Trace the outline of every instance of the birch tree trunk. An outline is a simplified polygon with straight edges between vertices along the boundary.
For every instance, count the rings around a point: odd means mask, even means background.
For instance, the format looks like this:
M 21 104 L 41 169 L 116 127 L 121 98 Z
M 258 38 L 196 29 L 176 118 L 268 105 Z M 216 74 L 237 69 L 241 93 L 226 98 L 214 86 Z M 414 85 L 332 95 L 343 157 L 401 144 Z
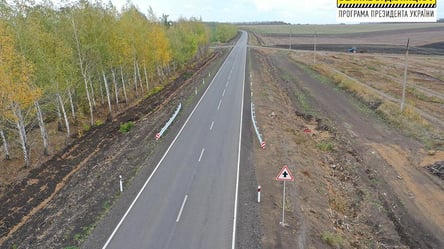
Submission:
M 118 109 L 119 107 L 119 102 L 118 91 L 118 87 L 116 77 L 115 69 L 112 69 L 113 83 L 114 85 L 115 99 L 117 107 Z
M 37 117 L 39 125 L 41 135 L 43 142 L 43 153 L 46 157 L 47 156 L 49 155 L 48 146 L 49 148 L 48 135 L 45 126 L 43 118 L 43 115 L 40 107 L 38 101 L 35 101 L 35 105 L 37 112 Z
M 20 107 L 17 103 L 13 103 L 12 106 L 13 111 L 15 116 L 16 116 L 16 125 L 19 132 L 20 142 L 22 149 L 24 158 L 25 168 L 29 168 L 30 164 L 29 147 L 25 128 L 25 124 L 24 119 L 21 108 Z
M 146 83 L 147 91 L 149 91 L 149 82 L 147 72 L 146 65 L 144 62 L 144 74 Z
M 67 135 L 68 139 L 69 138 L 71 134 L 70 133 L 70 128 L 69 121 L 67 117 L 67 113 L 66 113 L 63 101 L 60 94 L 57 94 L 57 95 L 59 102 L 63 115 L 65 122 L 66 129 Z
M 89 76 L 88 74 L 88 82 L 89 86 L 87 86 L 91 89 L 90 92 L 93 105 L 93 107 L 96 107 L 97 105 L 95 97 L 95 93 L 91 78 L 90 74 Z
M 128 100 L 126 88 L 125 84 L 125 80 L 124 79 L 122 66 L 120 67 L 121 71 L 121 75 L 122 85 L 124 93 L 124 94 L 126 105 L 128 105 Z
M 58 99 L 56 99 L 56 106 L 57 122 L 57 131 L 63 131 L 62 118 L 62 116 L 60 108 L 58 101 Z
M 143 93 L 143 85 L 142 81 L 143 83 L 141 76 L 139 66 L 137 62 L 136 65 L 138 79 L 142 93 Z
M 73 102 L 71 90 L 68 87 L 68 95 L 70 103 L 71 110 L 72 116 L 74 121 L 76 121 L 76 117 L 75 110 Z
M 93 106 L 88 88 L 88 78 L 86 68 L 84 68 L 84 63 L 81 55 L 80 42 L 78 38 L 77 32 L 74 19 L 72 16 L 72 22 L 76 44 L 79 62 L 82 76 L 83 80 L 84 80 L 85 88 L 86 93 L 89 106 L 90 114 L 90 122 L 91 126 L 94 125 L 94 117 Z
M 104 99 L 103 89 L 102 84 L 99 83 L 99 87 L 101 99 L 101 106 L 103 106 L 105 102 Z
M 139 93 L 137 83 L 137 74 L 136 65 L 136 61 L 134 57 L 134 84 L 137 98 L 138 96 L 139 98 Z
M 0 129 L 0 135 L 2 139 L 4 147 L 5 155 L 5 160 L 10 160 L 10 157 L 8 145 L 5 135 L 4 134 L 3 128 L 1 131 Z
M 112 118 L 112 108 L 111 104 L 110 93 L 108 84 L 105 73 L 102 69 L 102 73 L 104 81 L 105 88 L 108 105 L 110 118 L 111 116 Z

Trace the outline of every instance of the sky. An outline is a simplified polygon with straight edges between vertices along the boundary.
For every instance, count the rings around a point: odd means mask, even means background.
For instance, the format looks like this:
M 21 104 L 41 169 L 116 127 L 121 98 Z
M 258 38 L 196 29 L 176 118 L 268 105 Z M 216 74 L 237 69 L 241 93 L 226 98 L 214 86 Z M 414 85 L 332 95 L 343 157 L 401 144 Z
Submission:
M 192 17 L 200 18 L 204 21 L 231 22 L 270 21 L 281 21 L 294 24 L 332 24 L 336 23 L 336 0 L 130 0 L 142 13 L 147 13 L 147 9 L 151 6 L 157 16 L 164 14 L 169 15 L 170 19 L 174 21 L 181 17 L 189 18 Z M 444 0 L 437 0 L 437 5 L 438 18 L 444 18 Z M 111 0 L 112 3 L 119 9 L 126 4 L 127 0 Z

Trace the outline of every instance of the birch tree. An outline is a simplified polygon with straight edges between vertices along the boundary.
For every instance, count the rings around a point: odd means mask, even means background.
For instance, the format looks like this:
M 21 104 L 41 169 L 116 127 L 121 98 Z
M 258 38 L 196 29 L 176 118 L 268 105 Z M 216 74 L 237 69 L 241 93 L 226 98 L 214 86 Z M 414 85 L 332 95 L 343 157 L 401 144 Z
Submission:
M 30 167 L 30 158 L 29 145 L 27 136 L 25 116 L 23 111 L 28 109 L 38 100 L 41 95 L 40 89 L 32 85 L 33 67 L 24 57 L 15 50 L 15 41 L 11 34 L 11 32 L 6 25 L 0 23 L 0 79 L 4 101 L 8 108 L 4 116 L 13 123 L 14 123 L 18 131 L 24 159 L 25 167 Z

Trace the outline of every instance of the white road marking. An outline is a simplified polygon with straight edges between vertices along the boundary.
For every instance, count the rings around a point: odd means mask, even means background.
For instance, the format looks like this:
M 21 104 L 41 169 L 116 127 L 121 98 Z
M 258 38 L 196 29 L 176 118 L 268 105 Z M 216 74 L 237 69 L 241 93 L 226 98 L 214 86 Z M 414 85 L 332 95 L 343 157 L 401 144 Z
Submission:
M 240 126 L 239 124 L 240 130 L 238 148 L 238 159 L 237 166 L 235 194 L 234 207 L 233 219 L 232 238 L 232 249 L 235 249 L 236 235 L 237 216 L 238 200 L 239 178 L 239 174 L 241 155 L 242 130 L 243 122 L 243 112 L 244 102 L 245 80 L 245 72 L 246 64 L 244 64 L 243 67 L 242 96 L 240 114 Z
M 217 109 L 218 110 L 219 110 L 222 102 L 222 99 L 220 99 Z
M 178 214 L 176 221 L 176 223 L 179 222 L 181 216 L 186 202 L 188 197 L 188 195 L 185 195 L 184 199 Z
M 203 154 L 205 150 L 205 148 L 202 148 L 198 161 L 199 163 L 201 161 Z
M 212 121 L 210 128 L 210 130 L 212 130 L 214 125 L 214 121 Z
M 222 98 L 225 94 L 226 90 L 225 88 L 222 94 Z

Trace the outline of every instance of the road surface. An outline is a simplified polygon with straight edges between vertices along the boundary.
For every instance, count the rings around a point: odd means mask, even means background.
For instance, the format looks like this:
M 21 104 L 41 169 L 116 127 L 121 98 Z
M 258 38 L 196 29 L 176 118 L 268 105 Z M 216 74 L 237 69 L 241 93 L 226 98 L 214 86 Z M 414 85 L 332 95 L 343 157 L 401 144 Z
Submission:
M 236 220 L 238 178 L 240 154 L 243 100 L 246 59 L 247 34 L 243 32 L 240 38 L 186 122 L 130 207 L 103 247 L 103 249 L 141 249 L 145 248 L 162 249 L 183 249 L 234 248 Z

